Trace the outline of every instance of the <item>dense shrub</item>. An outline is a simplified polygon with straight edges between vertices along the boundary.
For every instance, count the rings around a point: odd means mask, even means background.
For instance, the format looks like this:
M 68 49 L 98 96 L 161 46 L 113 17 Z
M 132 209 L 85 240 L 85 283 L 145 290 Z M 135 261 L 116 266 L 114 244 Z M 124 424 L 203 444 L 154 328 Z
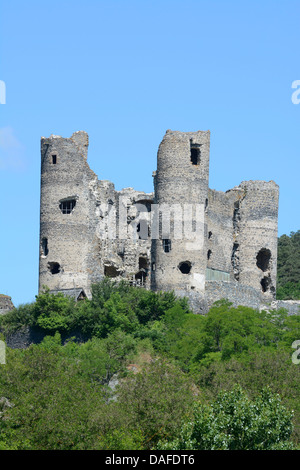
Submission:
M 161 441 L 158 445 L 158 449 L 187 450 L 252 450 L 293 449 L 293 444 L 289 440 L 292 430 L 292 421 L 293 413 L 287 410 L 282 404 L 279 396 L 265 389 L 252 401 L 240 387 L 236 386 L 232 391 L 220 393 L 215 401 L 210 405 L 198 403 L 193 406 L 193 416 L 184 421 L 181 430 L 180 437 L 174 440 Z

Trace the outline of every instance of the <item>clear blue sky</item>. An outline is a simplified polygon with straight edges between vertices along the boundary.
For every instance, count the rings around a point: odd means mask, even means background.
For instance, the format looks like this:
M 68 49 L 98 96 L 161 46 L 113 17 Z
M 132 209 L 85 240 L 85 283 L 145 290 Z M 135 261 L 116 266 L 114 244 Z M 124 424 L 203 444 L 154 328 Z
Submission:
M 156 156 L 158 145 L 167 129 L 189 131 L 211 129 L 210 188 L 225 191 L 247 179 L 275 180 L 280 185 L 279 235 L 299 230 L 300 106 L 292 103 L 292 82 L 300 79 L 299 47 L 300 43 L 300 0 L 230 0 L 88 0 L 56 1 L 11 0 L 0 4 L 0 79 L 6 82 L 6 105 L 0 104 L 0 293 L 11 295 L 15 305 L 33 301 L 37 293 L 38 281 L 40 166 L 40 137 L 55 134 L 69 137 L 74 131 L 85 130 L 90 135 L 89 164 L 99 178 L 113 181 L 117 189 L 130 186 L 140 190 L 152 191 L 152 171 L 156 169 Z

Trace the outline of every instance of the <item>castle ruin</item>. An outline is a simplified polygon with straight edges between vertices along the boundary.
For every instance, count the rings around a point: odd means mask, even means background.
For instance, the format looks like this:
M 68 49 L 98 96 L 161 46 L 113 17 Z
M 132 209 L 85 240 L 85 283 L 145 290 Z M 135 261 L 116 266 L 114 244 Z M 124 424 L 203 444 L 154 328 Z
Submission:
M 112 182 L 98 179 L 87 163 L 88 135 L 84 131 L 75 132 L 69 139 L 53 135 L 41 139 L 41 181 L 39 291 L 46 285 L 52 291 L 76 292 L 76 296 L 91 297 L 91 286 L 106 277 L 127 280 L 130 284 L 158 291 L 174 291 L 176 295 L 188 297 L 194 313 L 205 313 L 213 302 L 225 297 L 235 305 L 244 305 L 257 308 L 274 300 L 276 291 L 278 199 L 279 187 L 272 181 L 246 181 L 225 192 L 209 189 L 210 131 L 184 132 L 167 130 L 159 146 L 157 157 L 157 170 L 153 173 L 154 192 L 147 193 L 128 188 L 117 191 Z
M 3 294 L 0 294 L 0 315 L 5 314 L 9 312 L 14 309 L 14 306 L 11 297 Z

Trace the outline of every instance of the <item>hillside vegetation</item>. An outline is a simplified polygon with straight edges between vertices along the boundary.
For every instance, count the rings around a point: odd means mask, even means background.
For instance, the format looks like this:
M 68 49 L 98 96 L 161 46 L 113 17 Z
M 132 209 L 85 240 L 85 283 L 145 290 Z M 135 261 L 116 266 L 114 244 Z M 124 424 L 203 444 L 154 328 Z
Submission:
M 283 235 L 278 239 L 277 276 L 277 299 L 285 300 L 289 299 L 296 300 L 300 300 L 300 229 L 296 232 L 291 232 L 290 236 Z
M 233 308 L 226 300 L 218 301 L 205 317 L 190 313 L 186 299 L 177 299 L 173 293 L 155 293 L 106 280 L 94 286 L 92 299 L 76 303 L 60 294 L 54 295 L 46 291 L 38 295 L 34 303 L 21 306 L 0 319 L 1 332 L 5 335 L 23 326 L 39 329 L 46 335 L 42 342 L 25 350 L 6 349 L 6 365 L 1 365 L 0 386 L 0 449 L 76 450 L 81 449 L 286 449 L 300 448 L 300 409 L 299 390 L 300 366 L 292 361 L 292 343 L 300 338 L 300 316 L 287 316 L 286 310 L 267 313 L 244 307 Z M 63 344 L 61 336 L 79 331 L 87 340 L 82 343 L 70 340 Z

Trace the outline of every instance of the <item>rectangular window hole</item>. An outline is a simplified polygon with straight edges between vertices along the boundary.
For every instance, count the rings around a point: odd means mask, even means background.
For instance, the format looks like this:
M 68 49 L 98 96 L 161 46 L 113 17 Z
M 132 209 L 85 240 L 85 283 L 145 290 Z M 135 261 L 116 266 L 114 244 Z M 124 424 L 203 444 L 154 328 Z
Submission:
M 195 144 L 191 142 L 190 145 L 190 159 L 192 164 L 195 165 L 199 165 L 200 163 L 201 157 L 200 144 Z

